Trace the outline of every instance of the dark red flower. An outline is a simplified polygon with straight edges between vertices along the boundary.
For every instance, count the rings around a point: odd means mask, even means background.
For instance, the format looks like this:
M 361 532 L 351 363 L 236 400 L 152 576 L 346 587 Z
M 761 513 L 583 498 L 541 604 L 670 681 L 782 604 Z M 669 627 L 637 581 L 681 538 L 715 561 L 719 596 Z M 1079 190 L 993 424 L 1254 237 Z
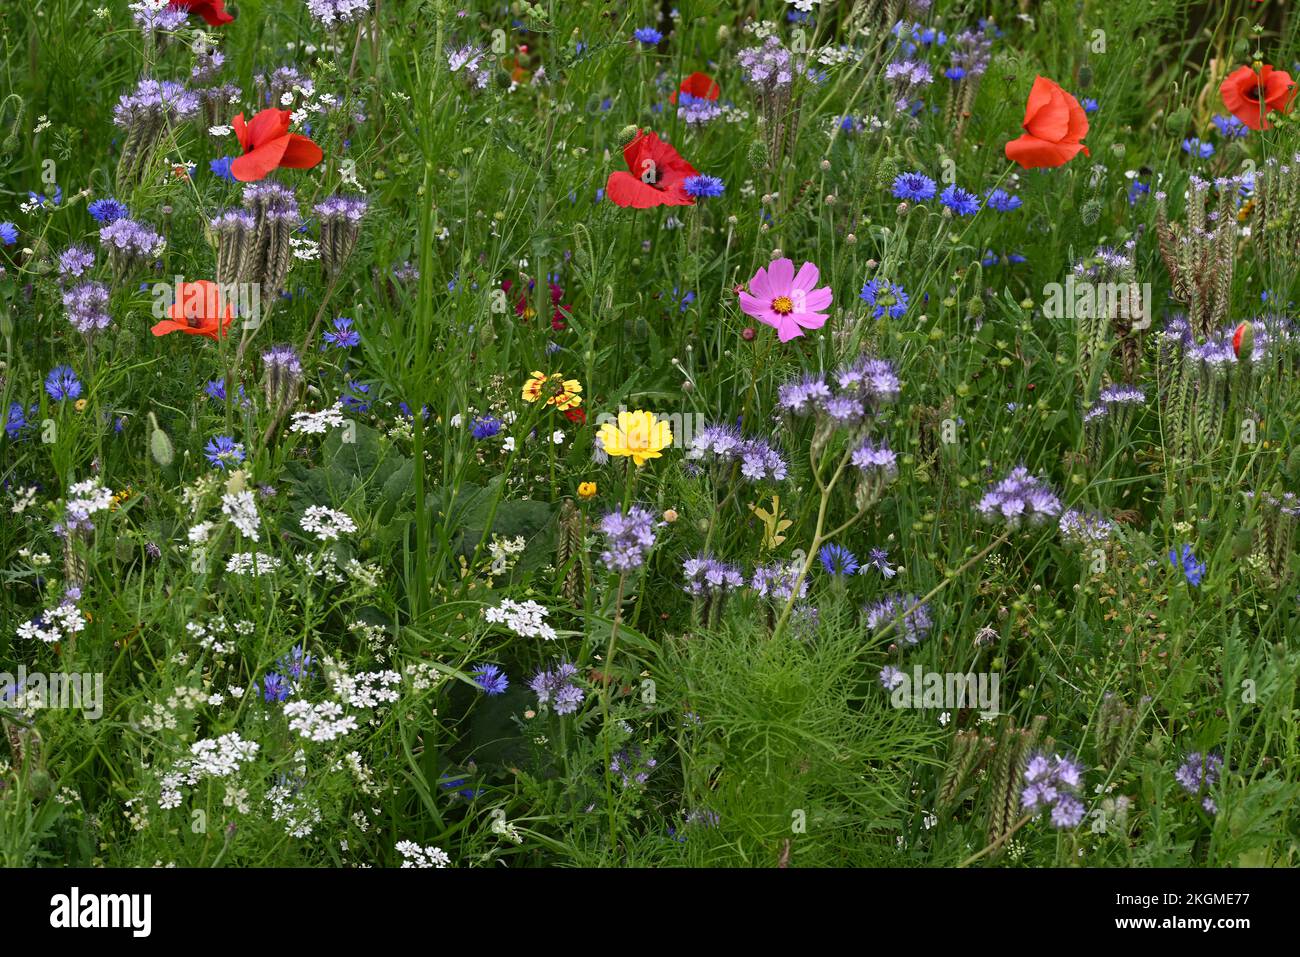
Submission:
M 290 111 L 271 108 L 258 112 L 249 123 L 245 123 L 242 112 L 233 119 L 233 126 L 244 154 L 233 161 L 230 170 L 235 179 L 245 183 L 260 180 L 278 168 L 308 169 L 317 165 L 324 159 L 320 147 L 304 136 L 289 133 Z
M 708 75 L 701 72 L 694 72 L 682 81 L 678 91 L 674 91 L 669 98 L 672 103 L 677 103 L 679 92 L 687 94 L 698 99 L 705 99 L 716 101 L 720 95 L 720 86 Z
M 170 7 L 186 10 L 190 13 L 200 15 L 209 26 L 220 26 L 232 22 L 236 18 L 224 9 L 224 0 L 170 0 Z
M 652 131 L 639 131 L 637 135 L 622 151 L 630 172 L 614 171 L 607 180 L 606 193 L 609 199 L 618 206 L 645 209 L 663 205 L 675 206 L 694 205 L 695 201 L 684 189 L 685 179 L 698 173 L 672 146 L 659 139 Z
M 562 413 L 571 421 L 580 424 L 585 424 L 587 420 L 585 408 L 581 407 L 571 407 Z

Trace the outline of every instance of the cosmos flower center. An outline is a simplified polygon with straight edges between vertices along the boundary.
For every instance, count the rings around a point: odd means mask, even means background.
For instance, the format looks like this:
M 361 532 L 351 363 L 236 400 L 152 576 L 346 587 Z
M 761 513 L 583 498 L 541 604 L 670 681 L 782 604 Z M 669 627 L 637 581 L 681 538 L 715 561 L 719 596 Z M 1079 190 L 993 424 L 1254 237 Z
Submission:
M 771 303 L 772 310 L 778 314 L 783 315 L 790 315 L 794 310 L 794 305 L 790 297 L 786 296 L 780 296 L 773 299 Z

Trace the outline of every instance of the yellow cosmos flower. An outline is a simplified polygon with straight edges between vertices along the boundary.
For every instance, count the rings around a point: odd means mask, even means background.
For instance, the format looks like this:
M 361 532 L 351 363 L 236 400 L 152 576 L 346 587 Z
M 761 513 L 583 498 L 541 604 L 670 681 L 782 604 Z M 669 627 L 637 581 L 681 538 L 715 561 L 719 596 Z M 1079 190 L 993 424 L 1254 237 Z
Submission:
M 533 371 L 529 379 L 523 385 L 521 393 L 523 400 L 532 403 L 544 398 L 547 405 L 552 405 L 560 411 L 580 406 L 581 400 L 582 385 L 577 379 L 565 379 L 561 373 L 546 374 L 540 371 Z
M 625 411 L 618 413 L 617 424 L 607 421 L 599 428 L 598 437 L 606 453 L 612 456 L 631 456 L 636 466 L 642 466 L 649 459 L 660 457 L 662 449 L 670 447 L 674 442 L 670 424 L 667 420 L 656 420 L 654 413 L 639 410 L 630 412 Z
M 597 485 L 593 482 L 581 482 L 577 488 L 577 493 L 580 498 L 585 499 L 589 499 L 597 494 Z

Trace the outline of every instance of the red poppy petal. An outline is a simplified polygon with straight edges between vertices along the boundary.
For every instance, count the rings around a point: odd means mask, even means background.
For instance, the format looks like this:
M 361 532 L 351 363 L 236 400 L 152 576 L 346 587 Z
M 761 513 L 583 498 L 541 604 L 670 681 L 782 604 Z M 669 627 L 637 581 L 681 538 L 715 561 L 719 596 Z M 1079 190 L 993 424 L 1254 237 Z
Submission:
M 1048 167 L 1052 168 L 1061 166 L 1081 150 L 1087 150 L 1080 144 L 1061 144 L 1051 143 L 1031 135 L 1024 135 L 1006 144 L 1005 151 L 1007 158 L 1027 169 Z
M 681 83 L 680 90 L 698 98 L 705 98 L 711 100 L 717 100 L 720 95 L 720 87 L 709 75 L 701 72 L 694 72 Z
M 289 134 L 288 139 L 288 145 L 280 161 L 279 165 L 284 168 L 301 169 L 310 169 L 323 161 L 323 153 L 319 146 L 308 138 L 295 134 Z
M 1069 111 L 1063 92 L 1057 84 L 1046 78 L 1039 76 L 1035 81 L 1029 97 L 1024 128 L 1031 135 L 1044 140 L 1056 142 L 1064 138 L 1069 130 Z
M 272 108 L 263 110 L 256 114 L 249 124 L 249 135 L 254 148 L 288 135 L 290 119 L 290 111 Z
M 289 137 L 285 136 L 260 146 L 233 161 L 230 170 L 235 179 L 242 182 L 254 182 L 262 179 L 277 168 L 283 155 L 289 144 Z
M 157 337 L 160 337 L 176 331 L 184 331 L 187 327 L 185 323 L 169 319 L 156 323 L 151 329 L 152 334 Z
M 606 187 L 606 196 L 618 206 L 640 209 L 647 209 L 665 204 L 666 194 L 629 173 L 622 171 L 614 171 L 609 177 Z
M 248 136 L 247 125 L 241 112 L 232 119 L 232 125 L 242 149 L 247 150 L 250 144 Z

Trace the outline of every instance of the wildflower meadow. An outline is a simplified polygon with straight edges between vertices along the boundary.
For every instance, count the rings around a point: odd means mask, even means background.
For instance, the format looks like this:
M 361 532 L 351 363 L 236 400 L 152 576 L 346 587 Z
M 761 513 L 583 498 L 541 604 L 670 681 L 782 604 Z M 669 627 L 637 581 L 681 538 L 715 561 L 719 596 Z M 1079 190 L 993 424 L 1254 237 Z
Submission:
M 91 0 L 6 0 L 0 10 L 0 857 L 4 867 L 641 868 L 1231 868 L 1300 866 L 1300 327 L 1299 12 L 1280 0 Z

